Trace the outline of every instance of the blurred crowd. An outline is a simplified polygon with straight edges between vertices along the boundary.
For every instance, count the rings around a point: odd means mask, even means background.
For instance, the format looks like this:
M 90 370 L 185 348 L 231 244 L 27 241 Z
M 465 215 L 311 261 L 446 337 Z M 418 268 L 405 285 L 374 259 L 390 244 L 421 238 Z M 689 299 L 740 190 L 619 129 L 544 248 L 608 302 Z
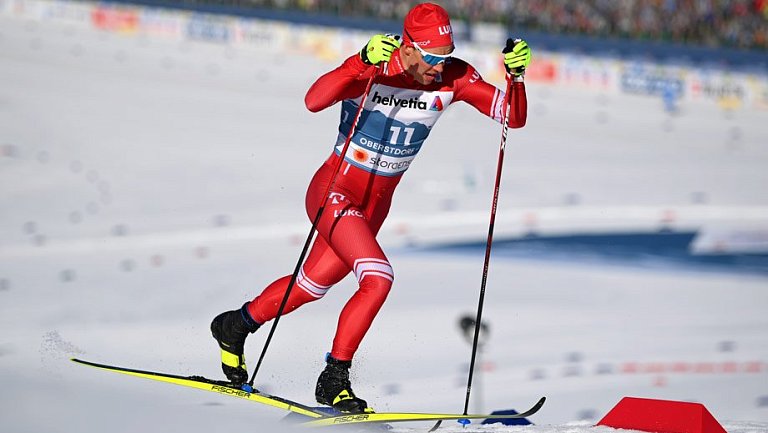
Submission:
M 575 34 L 677 42 L 715 47 L 729 47 L 759 49 L 768 49 L 768 0 L 432 0 L 447 9 L 453 18 L 462 19 L 468 22 L 492 22 L 504 24 L 515 32 L 525 29 L 561 34 Z M 255 7 L 328 13 L 341 16 L 389 19 L 402 19 L 410 8 L 419 1 L 411 0 L 182 0 L 186 3 L 220 4 L 247 8 Z

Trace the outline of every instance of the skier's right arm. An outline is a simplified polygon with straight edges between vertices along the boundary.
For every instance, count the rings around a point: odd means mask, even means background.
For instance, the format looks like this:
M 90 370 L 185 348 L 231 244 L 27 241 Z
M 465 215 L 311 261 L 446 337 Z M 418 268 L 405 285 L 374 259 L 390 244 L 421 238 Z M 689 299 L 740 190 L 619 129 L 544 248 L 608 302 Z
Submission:
M 381 62 L 385 63 L 389 61 L 394 50 L 400 45 L 399 36 L 385 35 L 374 35 L 359 54 L 349 57 L 342 65 L 320 77 L 310 88 L 305 97 L 305 104 L 310 111 L 316 112 L 333 105 L 342 100 L 358 97 L 364 92 L 368 80 L 374 72 L 373 66 Z
M 352 98 L 359 96 L 364 92 L 367 79 L 373 71 L 372 67 L 363 63 L 358 54 L 355 54 L 347 59 L 342 65 L 318 78 L 308 91 L 305 97 L 305 104 L 308 109 L 313 112 L 318 112 L 342 100 Z

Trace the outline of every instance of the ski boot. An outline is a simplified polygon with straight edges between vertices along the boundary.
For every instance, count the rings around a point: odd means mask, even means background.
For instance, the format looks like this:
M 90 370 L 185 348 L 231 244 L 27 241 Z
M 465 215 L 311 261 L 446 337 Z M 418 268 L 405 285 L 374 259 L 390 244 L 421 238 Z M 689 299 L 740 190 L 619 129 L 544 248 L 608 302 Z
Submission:
M 261 326 L 253 320 L 247 310 L 248 302 L 238 310 L 228 311 L 220 314 L 214 318 L 211 324 L 211 331 L 221 350 L 222 369 L 227 378 L 237 386 L 248 382 L 248 373 L 244 356 L 244 344 L 248 335 L 256 331 Z
M 327 364 L 324 370 L 320 375 L 316 387 L 316 399 L 318 403 L 330 406 L 341 412 L 348 413 L 374 413 L 373 409 L 368 406 L 366 401 L 356 397 L 351 387 L 349 376 L 349 370 L 351 366 L 351 361 L 343 361 L 337 360 L 328 354 L 326 357 Z

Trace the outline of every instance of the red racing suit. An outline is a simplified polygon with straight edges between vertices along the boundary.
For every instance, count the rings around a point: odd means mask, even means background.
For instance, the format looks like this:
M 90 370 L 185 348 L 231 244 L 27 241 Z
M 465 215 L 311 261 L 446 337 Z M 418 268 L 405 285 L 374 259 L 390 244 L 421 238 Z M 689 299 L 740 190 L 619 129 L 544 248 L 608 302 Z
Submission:
M 360 103 L 365 104 L 317 229 L 318 235 L 301 269 L 284 310 L 285 314 L 308 302 L 322 298 L 329 289 L 352 271 L 356 277 L 360 287 L 346 304 L 340 315 L 331 355 L 338 360 L 351 360 L 374 318 L 386 299 L 394 279 L 393 269 L 375 238 L 387 215 L 395 188 L 417 154 L 434 124 L 446 108 L 453 102 L 465 101 L 493 120 L 501 122 L 504 92 L 484 81 L 472 66 L 457 58 L 451 58 L 433 83 L 423 86 L 404 70 L 397 49 L 381 73 L 376 77 L 365 102 L 360 99 L 375 68 L 362 62 L 358 55 L 351 56 L 342 65 L 320 77 L 307 92 L 305 102 L 309 111 L 316 112 L 342 101 L 338 138 L 334 151 L 314 175 L 306 194 L 306 209 L 310 220 L 314 219 L 329 183 Z M 246 307 L 256 322 L 263 323 L 275 317 L 292 276 L 288 275 L 273 282 Z M 513 82 L 508 125 L 515 129 L 525 125 L 527 114 L 527 103 L 524 83 Z

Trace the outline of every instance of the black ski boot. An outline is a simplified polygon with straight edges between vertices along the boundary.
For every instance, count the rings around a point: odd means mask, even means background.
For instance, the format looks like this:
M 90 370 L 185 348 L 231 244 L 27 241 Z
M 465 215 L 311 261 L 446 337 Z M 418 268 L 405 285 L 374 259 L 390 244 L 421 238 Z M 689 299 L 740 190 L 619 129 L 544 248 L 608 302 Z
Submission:
M 330 354 L 326 356 L 327 365 L 324 370 L 320 375 L 316 387 L 316 399 L 318 403 L 330 406 L 341 412 L 350 413 L 372 413 L 373 409 L 368 407 L 367 402 L 355 396 L 349 378 L 349 370 L 351 366 L 351 361 L 340 361 L 333 358 Z
M 221 350 L 222 369 L 227 378 L 235 384 L 240 385 L 248 382 L 248 373 L 244 356 L 244 344 L 248 335 L 256 331 L 261 326 L 253 320 L 247 310 L 247 302 L 239 310 L 227 311 L 214 318 L 211 324 L 211 331 Z

